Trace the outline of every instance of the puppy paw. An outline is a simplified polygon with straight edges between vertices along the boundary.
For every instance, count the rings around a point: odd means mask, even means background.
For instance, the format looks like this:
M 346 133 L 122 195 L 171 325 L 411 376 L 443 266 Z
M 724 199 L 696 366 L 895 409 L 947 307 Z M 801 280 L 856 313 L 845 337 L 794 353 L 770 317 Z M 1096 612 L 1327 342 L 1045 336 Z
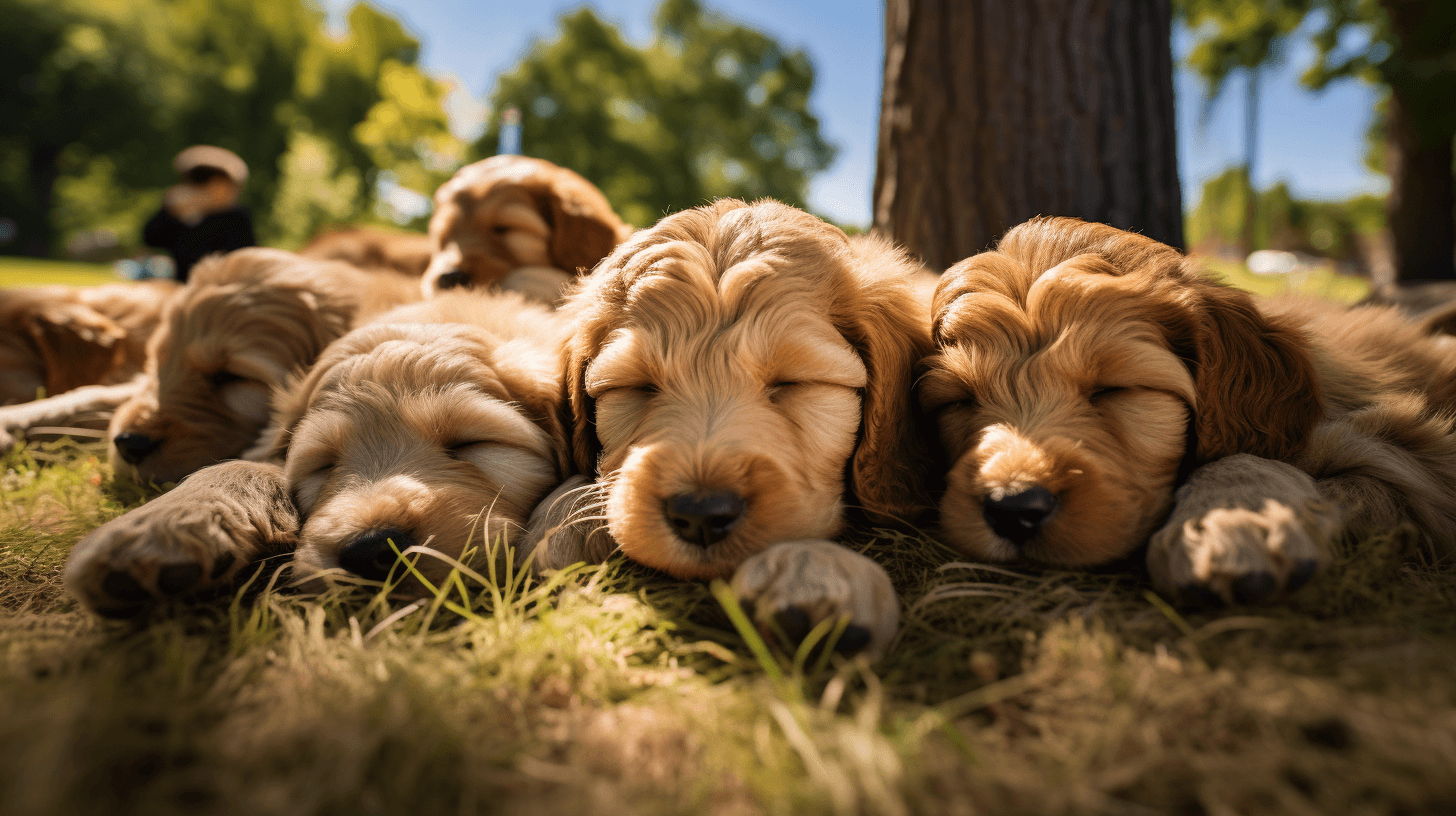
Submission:
M 65 585 L 89 610 L 106 617 L 132 617 L 163 601 L 192 595 L 231 583 L 250 562 L 293 548 L 299 520 L 280 470 L 276 466 L 242 462 L 232 462 L 207 468 L 184 480 L 176 489 L 101 526 L 74 545 L 65 570 Z
M 776 544 L 741 563 L 734 575 L 730 587 L 752 621 L 769 638 L 776 628 L 797 645 L 816 625 L 827 619 L 847 618 L 847 624 L 833 648 L 842 653 L 864 653 L 874 660 L 882 656 L 898 629 L 900 610 L 897 596 L 886 572 L 876 562 L 839 544 L 827 541 L 801 541 Z
M 517 564 L 528 564 L 537 571 L 559 569 L 578 563 L 602 563 L 616 548 L 615 541 L 608 532 L 603 514 L 599 486 L 579 474 L 566 480 L 538 504 L 527 522 L 525 542 L 516 552 Z
M 1195 607 L 1268 603 L 1300 588 L 1329 563 L 1334 539 L 1342 528 L 1341 510 L 1320 497 L 1313 478 L 1288 464 L 1241 454 L 1201 467 L 1178 492 L 1169 521 L 1150 538 L 1147 562 L 1157 591 L 1182 605 Z

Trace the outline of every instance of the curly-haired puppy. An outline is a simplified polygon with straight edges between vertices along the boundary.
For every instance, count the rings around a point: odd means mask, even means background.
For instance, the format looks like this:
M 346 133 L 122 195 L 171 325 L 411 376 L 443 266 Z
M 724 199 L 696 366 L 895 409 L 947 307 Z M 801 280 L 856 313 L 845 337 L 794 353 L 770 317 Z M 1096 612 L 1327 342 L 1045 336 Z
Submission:
M 580 273 L 592 268 L 633 231 L 618 218 L 599 189 L 576 173 L 543 160 L 519 156 L 496 156 L 464 167 L 437 190 L 429 232 L 434 254 L 422 282 L 426 298 L 448 289 L 497 287 L 520 292 L 543 303 L 557 303 L 564 288 Z
M 307 580 L 326 570 L 343 570 L 371 580 L 405 577 L 395 554 L 418 544 L 456 560 L 488 543 L 512 543 L 538 501 L 562 480 L 566 446 L 559 418 L 559 334 L 546 307 L 528 305 L 517 295 L 476 296 L 457 294 L 392 312 L 332 343 L 309 373 L 283 391 L 270 430 L 269 463 L 229 462 L 203 469 L 160 498 L 99 528 L 76 546 L 66 572 L 67 586 L 93 610 L 109 616 L 131 615 L 160 600 L 230 583 L 246 563 L 294 550 L 294 575 Z M 437 586 L 452 565 L 425 556 L 415 568 Z M 423 590 L 411 577 L 404 586 Z
M 41 389 L 50 397 L 87 385 L 114 384 L 133 378 L 142 369 L 147 339 L 158 324 L 164 301 L 178 289 L 176 282 L 159 280 L 136 283 L 118 283 L 89 287 L 50 286 L 0 290 L 0 406 L 34 400 Z
M 914 287 L 920 268 L 889 245 L 873 238 L 848 239 L 840 230 L 802 211 L 777 203 L 727 200 L 667 217 L 618 248 L 589 278 L 565 310 L 575 329 L 564 360 L 575 465 L 595 485 L 579 490 L 579 511 L 605 519 L 605 534 L 552 538 L 536 557 L 552 565 L 602 557 L 615 546 L 638 562 L 683 578 L 739 577 L 739 590 L 767 616 L 797 605 L 812 621 L 847 611 L 857 597 L 878 599 L 857 611 L 862 617 L 895 601 L 882 572 L 866 578 L 857 565 L 840 581 L 835 561 L 869 561 L 843 547 L 812 547 L 793 559 L 777 543 L 829 538 L 840 532 L 847 502 L 875 522 L 910 521 L 922 508 L 923 455 L 910 396 L 914 364 L 929 348 L 925 308 Z M 781 597 L 768 591 L 771 582 L 803 592 L 807 597 Z M 884 615 L 878 620 L 855 620 L 883 635 Z M 550 530 L 569 518 L 563 513 L 545 521 Z
M 271 390 L 313 363 L 325 346 L 348 331 L 356 322 L 419 297 L 417 281 L 390 273 L 365 271 L 344 263 L 311 260 L 278 250 L 252 248 L 206 259 L 195 267 L 189 284 L 166 305 L 160 324 L 149 342 L 141 391 L 117 409 L 110 424 L 111 462 L 117 472 L 142 482 L 173 482 L 206 465 L 241 455 L 256 442 L 268 419 Z
M 940 512 L 946 541 L 988 562 L 1026 559 L 1055 565 L 1090 566 L 1120 559 L 1151 539 L 1149 564 L 1160 591 L 1194 601 L 1262 602 L 1299 587 L 1329 560 L 1334 539 L 1411 525 L 1431 548 L 1449 550 L 1456 533 L 1456 444 L 1451 417 L 1456 405 L 1456 353 L 1390 308 L 1343 309 L 1306 303 L 1257 303 L 1249 294 L 1212 280 L 1180 252 L 1147 238 L 1074 219 L 1046 219 L 1013 228 L 994 251 L 975 256 L 946 271 L 933 303 L 933 335 L 939 351 L 928 359 L 918 390 L 925 410 L 934 412 L 950 465 Z M 1181 477 L 1202 466 L 1180 489 Z
M 431 260 L 432 244 L 428 235 L 354 226 L 328 230 L 318 235 L 299 251 L 300 255 L 311 258 L 342 261 L 364 269 L 391 270 L 399 274 L 419 278 L 423 276 Z

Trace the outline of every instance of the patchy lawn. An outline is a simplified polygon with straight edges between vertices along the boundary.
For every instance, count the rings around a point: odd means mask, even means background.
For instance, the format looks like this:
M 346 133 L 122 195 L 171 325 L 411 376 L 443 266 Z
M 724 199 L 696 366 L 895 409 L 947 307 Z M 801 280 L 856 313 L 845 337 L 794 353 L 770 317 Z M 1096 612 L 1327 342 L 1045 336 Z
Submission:
M 891 568 L 907 610 L 902 638 L 881 664 L 755 656 L 707 585 L 676 582 L 620 561 L 558 575 L 543 586 L 509 575 L 458 576 L 434 603 L 406 607 L 361 588 L 311 600 L 283 593 L 264 575 L 238 594 L 173 610 L 142 625 L 98 621 L 80 612 L 60 587 L 65 554 L 78 537 L 140 498 L 112 480 L 99 444 L 54 443 L 8 455 L 0 467 L 0 814 L 754 813 L 1235 814 L 1293 813 L 1430 814 L 1456 812 L 1456 569 L 1403 563 L 1396 540 L 1370 542 L 1283 607 L 1182 617 L 1151 595 L 1140 570 L 1034 573 L 965 564 L 927 540 L 882 534 L 865 546 Z

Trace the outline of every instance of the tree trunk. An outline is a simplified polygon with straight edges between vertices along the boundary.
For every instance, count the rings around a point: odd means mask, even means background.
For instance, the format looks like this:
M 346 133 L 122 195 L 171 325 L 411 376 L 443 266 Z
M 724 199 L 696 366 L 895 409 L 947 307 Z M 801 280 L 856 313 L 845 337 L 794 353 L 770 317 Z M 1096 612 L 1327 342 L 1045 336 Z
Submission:
M 1068 215 L 1134 230 L 1179 247 L 1183 241 L 1181 194 L 1177 177 L 1169 1 L 1162 0 L 887 0 L 885 71 L 874 200 L 875 228 L 901 242 L 937 270 L 991 246 L 1007 229 L 1036 215 Z
M 1452 221 L 1456 203 L 1456 185 L 1453 181 L 1453 141 L 1456 137 L 1456 72 L 1450 69 L 1450 45 L 1456 34 L 1456 17 L 1435 3 L 1406 0 L 1382 0 L 1396 41 L 1400 43 L 1399 60 L 1389 59 L 1384 71 L 1391 87 L 1387 124 L 1387 168 L 1392 185 L 1387 201 L 1387 220 L 1391 235 L 1397 281 L 1456 279 L 1456 222 Z
M 51 254 L 54 237 L 53 218 L 54 188 L 60 174 L 59 167 L 60 149 L 48 145 L 36 144 L 31 146 L 28 158 L 28 179 L 34 210 L 30 223 L 21 225 L 20 250 L 22 254 L 35 257 L 47 257 Z

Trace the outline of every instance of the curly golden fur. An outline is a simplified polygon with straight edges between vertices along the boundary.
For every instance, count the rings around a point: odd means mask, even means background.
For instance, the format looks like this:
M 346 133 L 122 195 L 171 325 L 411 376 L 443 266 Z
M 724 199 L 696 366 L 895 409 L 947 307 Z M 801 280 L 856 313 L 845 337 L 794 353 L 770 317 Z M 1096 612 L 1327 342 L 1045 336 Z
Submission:
M 599 189 L 576 173 L 543 160 L 517 156 L 497 156 L 463 167 L 437 191 L 429 232 L 434 254 L 422 282 L 426 298 L 446 289 L 499 287 L 518 291 L 542 302 L 554 303 L 560 298 L 562 287 L 597 264 L 633 231 L 618 218 Z M 511 275 L 524 268 L 531 271 Z
M 1431 337 L 1390 308 L 1341 309 L 1300 302 L 1264 303 L 1207 277 L 1193 260 L 1160 243 L 1106 226 L 1062 218 L 1033 221 L 1009 231 L 996 250 L 972 257 L 947 270 L 934 296 L 932 330 L 938 351 L 927 359 L 918 390 L 924 409 L 934 413 L 949 467 L 941 510 L 945 539 L 975 557 L 996 562 L 1023 558 L 1056 565 L 1089 566 L 1121 558 L 1146 542 L 1174 505 L 1176 487 L 1191 467 L 1242 453 L 1234 466 L 1288 480 L 1253 457 L 1293 464 L 1317 483 L 1318 496 L 1340 508 L 1345 535 L 1412 523 L 1430 547 L 1449 550 L 1456 528 L 1456 442 L 1451 423 L 1456 404 L 1456 358 L 1449 340 Z M 1276 551 L 1256 568 L 1281 573 L 1244 584 L 1266 594 L 1285 581 L 1293 589 L 1315 565 L 1281 562 Z M 1315 535 L 1323 523 L 1316 504 L 1311 513 L 1280 522 Z M 1292 480 L 1287 491 L 1266 480 L 1265 495 L 1302 495 Z
M 0 290 L 0 406 L 34 400 L 42 387 L 49 397 L 83 386 L 124 382 L 142 371 L 147 340 L 158 323 L 164 303 L 179 287 L 171 280 L 119 283 L 81 288 L 54 286 Z
M 431 260 L 432 244 L 428 235 L 393 231 L 369 227 L 343 227 L 321 233 L 299 251 L 300 255 L 311 258 L 342 261 L 364 269 L 390 270 L 402 275 L 418 278 L 422 277 Z
M 632 559 L 680 577 L 727 576 L 744 560 L 776 542 L 832 536 L 840 529 L 846 497 L 875 521 L 910 520 L 925 506 L 921 484 L 924 456 L 909 395 L 915 362 L 929 349 L 923 304 L 913 294 L 918 267 L 888 244 L 871 237 L 853 239 L 813 216 L 778 203 L 727 200 L 667 217 L 618 248 L 585 282 L 566 310 L 576 329 L 564 360 L 575 466 L 589 478 L 612 538 Z M 697 495 L 733 505 L 707 537 L 671 508 Z
M 295 575 L 312 587 L 341 571 L 380 581 L 395 568 L 395 551 L 418 545 L 458 560 L 473 546 L 514 542 L 537 502 L 563 478 L 566 445 L 558 409 L 560 332 L 546 307 L 528 305 L 518 295 L 452 295 L 390 312 L 329 345 L 312 369 L 283 388 L 265 438 L 269 463 L 230 462 L 203 469 L 170 493 L 98 529 L 78 545 L 67 569 L 67 584 L 92 610 L 115 617 L 134 614 L 152 602 L 231 581 L 247 562 L 293 550 Z M 451 564 L 428 556 L 415 565 L 427 579 L 438 584 Z M 424 589 L 411 577 L 403 588 Z
M 390 273 L 365 271 L 343 263 L 310 260 L 275 249 L 245 249 L 203 260 L 195 269 L 188 285 L 166 305 L 161 322 L 149 342 L 142 391 L 115 412 L 110 427 L 112 464 L 119 473 L 144 482 L 173 482 L 203 466 L 238 456 L 255 443 L 269 416 L 269 395 L 291 375 L 311 365 L 323 348 L 363 319 L 419 297 L 416 281 Z

